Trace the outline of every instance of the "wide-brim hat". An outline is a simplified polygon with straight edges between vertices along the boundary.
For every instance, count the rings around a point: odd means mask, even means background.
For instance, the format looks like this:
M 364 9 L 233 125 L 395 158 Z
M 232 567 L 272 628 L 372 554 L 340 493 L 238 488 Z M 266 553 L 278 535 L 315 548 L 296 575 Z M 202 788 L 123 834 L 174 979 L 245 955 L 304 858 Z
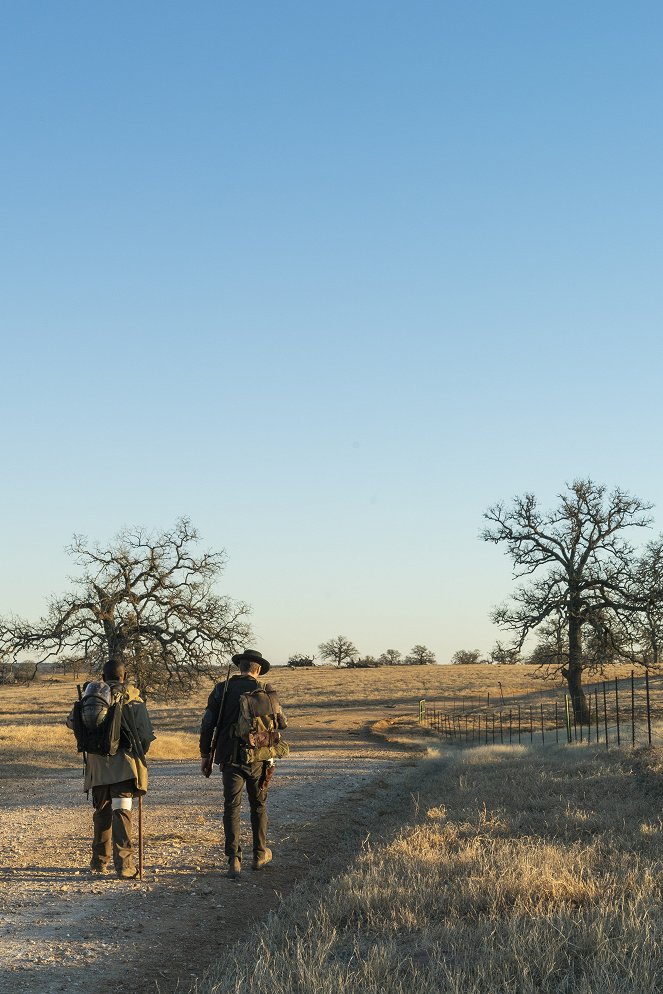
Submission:
M 239 654 L 233 655 L 232 661 L 235 665 L 239 666 L 242 661 L 247 661 L 260 665 L 260 674 L 263 675 L 267 673 L 270 668 L 270 663 L 264 658 L 260 652 L 256 650 L 248 649 Z

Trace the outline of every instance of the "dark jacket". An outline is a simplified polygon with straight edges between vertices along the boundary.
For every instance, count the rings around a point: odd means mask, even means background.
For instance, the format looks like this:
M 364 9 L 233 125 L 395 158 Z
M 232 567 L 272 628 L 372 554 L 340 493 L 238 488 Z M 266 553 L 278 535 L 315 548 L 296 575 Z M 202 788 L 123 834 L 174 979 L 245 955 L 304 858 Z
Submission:
M 274 688 L 269 685 L 259 681 L 252 676 L 239 673 L 230 678 L 222 712 L 221 725 L 213 762 L 221 765 L 236 762 L 236 750 L 237 740 L 231 736 L 231 730 L 239 718 L 240 706 L 240 696 L 261 687 L 273 694 Z M 200 750 L 201 756 L 209 755 L 213 735 L 217 722 L 224 690 L 225 681 L 217 684 L 209 696 L 207 706 L 202 719 L 200 733 Z

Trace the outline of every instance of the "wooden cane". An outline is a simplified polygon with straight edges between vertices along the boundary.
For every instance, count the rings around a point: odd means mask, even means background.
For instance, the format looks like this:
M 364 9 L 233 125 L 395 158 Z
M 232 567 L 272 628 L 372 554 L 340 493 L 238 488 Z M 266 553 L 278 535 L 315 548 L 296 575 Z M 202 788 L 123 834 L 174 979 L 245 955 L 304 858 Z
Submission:
M 142 795 L 139 795 L 139 812 L 139 841 L 139 880 L 143 881 L 143 828 L 142 805 Z

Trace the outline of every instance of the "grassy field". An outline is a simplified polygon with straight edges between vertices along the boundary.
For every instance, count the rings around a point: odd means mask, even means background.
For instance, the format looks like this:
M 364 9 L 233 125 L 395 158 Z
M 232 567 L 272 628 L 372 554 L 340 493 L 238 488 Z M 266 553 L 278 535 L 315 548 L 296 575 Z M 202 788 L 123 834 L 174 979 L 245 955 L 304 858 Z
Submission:
M 352 819 L 365 838 L 363 850 L 331 875 L 305 878 L 261 925 L 257 913 L 248 944 L 235 947 L 196 984 L 197 994 L 338 994 L 409 994 L 413 993 L 504 994 L 659 994 L 663 989 L 663 752 L 659 749 L 610 749 L 594 746 L 481 746 L 466 750 L 445 746 L 433 733 L 415 728 L 419 699 L 450 703 L 463 696 L 538 695 L 543 685 L 528 667 L 387 667 L 379 670 L 276 670 L 270 675 L 287 708 L 296 745 L 323 750 L 369 729 L 410 744 L 418 737 L 421 760 L 402 765 L 399 775 L 380 783 L 379 818 L 374 802 L 353 801 Z M 75 684 L 59 678 L 25 687 L 0 687 L 0 744 L 5 773 L 80 764 L 64 721 L 75 694 Z M 149 706 L 158 736 L 153 758 L 195 758 L 199 723 L 209 687 L 185 703 Z
M 245 945 L 210 971 L 196 987 L 197 994 L 310 994 L 428 994 L 560 994 L 659 994 L 663 987 L 663 840 L 660 779 L 663 763 L 659 750 L 607 753 L 570 748 L 528 751 L 525 747 L 485 747 L 468 750 L 442 750 L 437 757 L 421 763 L 410 784 L 411 793 L 383 797 L 384 804 L 402 812 L 406 823 L 383 839 L 369 835 L 362 855 L 343 873 L 313 893 L 310 884 L 297 890 Z
M 563 687 L 560 681 L 543 681 L 534 668 L 523 666 L 439 666 L 407 667 L 403 666 L 363 670 L 320 667 L 305 669 L 274 668 L 270 676 L 305 744 L 307 727 L 315 725 L 318 715 L 331 704 L 369 723 L 390 714 L 415 715 L 420 698 L 450 705 L 471 699 L 498 701 L 504 696 L 526 695 L 534 701 L 541 692 Z M 73 736 L 63 723 L 76 696 L 76 681 L 61 677 L 45 678 L 29 686 L 0 686 L 0 751 L 10 773 L 12 768 L 77 766 L 79 760 L 73 746 Z M 148 702 L 157 737 L 150 753 L 151 759 L 184 759 L 197 757 L 198 729 L 211 683 L 186 701 L 166 705 Z M 619 674 L 625 676 L 631 671 L 624 667 Z

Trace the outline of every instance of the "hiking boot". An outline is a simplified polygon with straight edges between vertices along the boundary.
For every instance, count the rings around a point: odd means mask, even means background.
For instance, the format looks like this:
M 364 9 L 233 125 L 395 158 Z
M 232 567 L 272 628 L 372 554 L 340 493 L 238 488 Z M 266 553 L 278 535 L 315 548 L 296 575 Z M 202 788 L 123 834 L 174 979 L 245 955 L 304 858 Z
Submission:
M 241 872 L 241 859 L 237 856 L 232 856 L 229 860 L 227 875 L 229 879 L 239 879 Z
M 129 880 L 138 879 L 139 874 L 138 870 L 133 866 L 129 866 L 121 868 L 117 872 L 117 877 L 122 880 Z
M 90 863 L 90 872 L 95 875 L 104 875 L 108 873 L 108 864 L 95 862 L 94 861 Z
M 253 858 L 252 869 L 257 871 L 261 869 L 272 860 L 272 853 L 271 849 L 267 848 L 263 851 L 265 852 L 254 854 Z

